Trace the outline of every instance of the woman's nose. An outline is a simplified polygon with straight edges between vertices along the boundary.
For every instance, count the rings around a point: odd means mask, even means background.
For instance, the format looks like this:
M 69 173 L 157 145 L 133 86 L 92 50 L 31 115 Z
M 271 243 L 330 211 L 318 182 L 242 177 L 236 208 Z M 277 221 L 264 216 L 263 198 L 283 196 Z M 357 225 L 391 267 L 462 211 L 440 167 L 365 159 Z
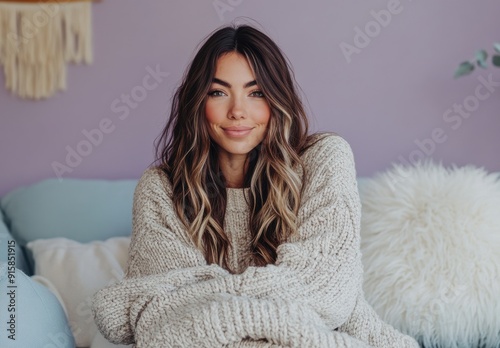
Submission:
M 245 111 L 244 103 L 242 99 L 238 97 L 233 97 L 235 98 L 232 98 L 231 106 L 229 112 L 229 116 L 232 118 L 239 118 L 244 117 L 246 116 Z

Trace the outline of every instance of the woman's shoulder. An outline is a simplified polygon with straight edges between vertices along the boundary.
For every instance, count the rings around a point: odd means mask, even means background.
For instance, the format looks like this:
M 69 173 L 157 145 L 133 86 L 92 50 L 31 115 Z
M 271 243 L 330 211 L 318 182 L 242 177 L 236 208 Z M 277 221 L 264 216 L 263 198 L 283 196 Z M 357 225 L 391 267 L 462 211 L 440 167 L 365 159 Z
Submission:
M 317 139 L 311 147 L 307 151 L 301 159 L 303 163 L 305 172 L 299 167 L 299 174 L 305 186 L 302 194 L 306 197 L 311 197 L 319 194 L 323 195 L 336 195 L 341 191 L 351 197 L 355 197 L 358 191 L 354 158 L 350 145 L 343 137 L 335 133 L 316 135 Z
M 334 132 L 322 132 L 320 133 L 316 133 L 309 135 L 307 149 L 302 153 L 301 158 L 306 166 L 316 166 L 322 164 L 329 163 L 333 160 L 343 162 L 345 159 L 352 160 L 353 156 L 352 149 L 349 143 L 340 135 Z
M 162 176 L 166 176 L 165 172 L 164 172 L 160 166 L 151 166 L 147 168 L 146 168 L 141 175 L 140 180 L 141 181 L 161 180 Z
M 163 193 L 170 197 L 172 190 L 170 182 L 167 175 L 164 171 L 160 166 L 151 166 L 145 169 L 139 179 L 135 190 L 138 195 L 140 193 L 153 192 L 157 194 Z

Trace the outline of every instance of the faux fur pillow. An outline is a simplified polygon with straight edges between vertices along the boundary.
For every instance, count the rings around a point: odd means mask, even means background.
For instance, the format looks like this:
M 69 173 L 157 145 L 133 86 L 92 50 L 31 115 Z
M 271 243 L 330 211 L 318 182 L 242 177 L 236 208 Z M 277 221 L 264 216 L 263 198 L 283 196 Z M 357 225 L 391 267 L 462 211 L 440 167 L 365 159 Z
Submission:
M 421 162 L 414 166 L 408 167 L 396 165 L 391 169 L 368 180 L 359 186 L 362 203 L 361 242 L 365 272 L 364 290 L 367 300 L 384 320 L 404 332 L 418 339 L 426 348 L 435 347 L 445 348 L 450 347 L 499 347 L 500 337 L 500 178 L 498 174 L 488 173 L 483 169 L 470 166 L 449 168 L 430 162 Z

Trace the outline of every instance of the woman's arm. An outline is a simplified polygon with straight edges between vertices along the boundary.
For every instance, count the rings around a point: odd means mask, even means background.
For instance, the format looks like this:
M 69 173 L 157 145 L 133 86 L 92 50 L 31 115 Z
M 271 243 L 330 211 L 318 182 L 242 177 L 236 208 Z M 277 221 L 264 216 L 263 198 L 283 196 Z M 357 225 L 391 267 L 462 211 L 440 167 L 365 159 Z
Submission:
M 134 193 L 133 208 L 133 227 L 125 277 L 120 283 L 109 286 L 98 291 L 93 298 L 92 309 L 95 321 L 100 331 L 107 340 L 116 343 L 129 344 L 134 342 L 135 323 L 139 314 L 131 311 L 132 304 L 137 301 L 149 290 L 159 288 L 166 292 L 176 290 L 191 284 L 202 284 L 206 292 L 226 291 L 235 287 L 231 284 L 224 284 L 225 280 L 231 282 L 235 278 L 227 277 L 231 273 L 216 264 L 208 265 L 202 253 L 192 245 L 175 213 L 171 198 L 171 187 L 162 180 L 160 171 L 155 168 L 146 170 L 139 180 Z M 206 281 L 217 278 L 224 279 L 222 283 L 206 283 Z M 199 290 L 200 295 L 204 292 Z
M 370 346 L 344 332 L 333 331 L 310 306 L 299 302 L 276 298 L 259 299 L 225 293 L 216 279 L 192 284 L 177 288 L 168 284 L 169 279 L 162 274 L 131 278 L 100 291 L 96 294 L 94 302 L 101 304 L 94 308 L 96 318 L 107 320 L 105 337 L 115 343 L 135 343 L 137 348 L 156 346 L 169 346 L 218 348 L 222 346 L 257 348 L 271 347 L 280 348 L 292 347 L 309 348 L 329 348 L 368 347 Z
M 215 293 L 205 296 L 200 296 L 179 306 L 177 302 L 182 298 L 173 293 L 161 293 L 155 291 L 140 298 L 146 300 L 146 304 L 141 303 L 142 312 L 136 326 L 136 348 L 161 346 L 176 347 L 195 347 L 218 348 L 245 342 L 245 347 L 259 348 L 272 346 L 276 347 L 325 348 L 346 348 L 350 347 L 369 348 L 367 344 L 345 333 L 331 330 L 309 306 L 276 298 L 258 299 L 221 293 Z
M 282 244 L 277 249 L 278 258 L 274 266 L 270 264 L 264 267 L 250 267 L 237 277 L 238 293 L 257 298 L 276 297 L 292 300 L 310 305 L 333 330 L 346 321 L 354 308 L 359 290 L 362 286 L 362 267 L 360 247 L 360 222 L 361 206 L 357 186 L 356 174 L 353 154 L 349 144 L 341 136 L 332 135 L 323 139 L 303 157 L 311 176 L 303 182 L 305 186 L 297 221 L 299 237 Z
M 132 278 L 178 270 L 189 278 L 192 272 L 196 272 L 209 266 L 211 270 L 216 270 L 222 275 L 229 275 L 228 271 L 216 265 L 207 265 L 204 255 L 196 248 L 188 236 L 185 228 L 178 218 L 173 205 L 171 185 L 159 168 L 147 169 L 141 177 L 135 189 L 133 207 L 133 227 L 125 277 Z M 178 286 L 184 286 L 181 282 Z

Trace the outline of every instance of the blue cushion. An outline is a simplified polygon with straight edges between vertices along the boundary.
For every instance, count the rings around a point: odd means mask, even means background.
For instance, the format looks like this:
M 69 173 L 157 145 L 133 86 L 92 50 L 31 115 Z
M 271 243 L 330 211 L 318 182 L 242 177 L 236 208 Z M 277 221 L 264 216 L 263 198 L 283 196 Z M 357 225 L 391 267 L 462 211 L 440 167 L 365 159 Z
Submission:
M 43 286 L 35 282 L 21 271 L 16 269 L 14 274 L 15 278 L 8 277 L 8 267 L 6 263 L 0 262 L 0 288 L 2 292 L 0 299 L 0 320 L 2 327 L 0 338 L 0 347 L 44 347 L 73 348 L 75 344 L 66 316 L 58 300 L 52 292 Z M 16 286 L 10 288 L 7 286 Z
M 64 237 L 82 242 L 89 242 L 95 240 L 104 240 L 111 237 L 131 235 L 131 219 L 133 195 L 137 180 L 100 180 L 66 179 L 60 181 L 56 179 L 48 179 L 32 185 L 15 189 L 4 196 L 1 200 L 1 205 L 12 234 L 21 245 L 25 246 L 27 242 L 41 238 Z
M 127 236 L 131 234 L 132 210 L 133 195 L 137 180 L 115 180 L 65 179 L 61 181 L 54 178 L 44 180 L 32 185 L 18 188 L 5 195 L 0 202 L 6 223 L 12 235 L 23 248 L 30 241 L 42 238 L 64 237 L 84 243 L 96 240 L 103 240 L 117 236 Z M 25 252 L 32 270 L 32 257 L 30 253 Z

